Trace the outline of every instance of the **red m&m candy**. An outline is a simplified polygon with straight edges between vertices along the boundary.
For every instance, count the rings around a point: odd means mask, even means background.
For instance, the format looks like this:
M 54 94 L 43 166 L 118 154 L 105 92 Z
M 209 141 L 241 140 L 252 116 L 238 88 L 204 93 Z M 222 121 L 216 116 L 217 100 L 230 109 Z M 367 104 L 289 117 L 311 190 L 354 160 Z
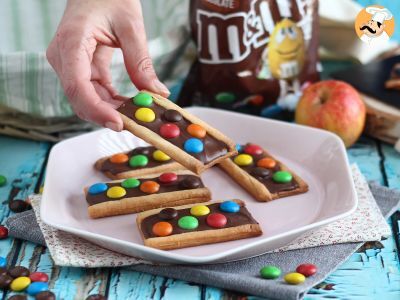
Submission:
M 317 267 L 313 264 L 301 264 L 296 268 L 296 272 L 297 272 L 307 277 L 314 275 L 317 271 Z
M 8 230 L 5 226 L 1 225 L 0 226 L 0 240 L 4 239 L 8 237 Z
M 263 153 L 263 149 L 259 146 L 255 144 L 249 144 L 245 146 L 244 151 L 246 153 L 250 155 L 259 155 Z
M 47 274 L 40 272 L 34 272 L 30 274 L 29 277 L 30 278 L 32 282 L 48 282 L 49 279 Z
M 225 226 L 227 222 L 227 217 L 226 219 L 225 215 L 218 213 L 213 213 L 209 215 L 208 216 L 206 220 L 207 224 L 211 227 L 217 228 L 221 228 Z
M 169 172 L 171 173 L 164 173 L 159 176 L 159 181 L 163 183 L 169 183 L 173 182 L 177 180 L 177 174 L 175 173 Z
M 180 130 L 178 126 L 174 124 L 170 123 L 165 123 L 167 124 L 163 124 L 160 128 L 160 135 L 165 138 L 170 139 L 170 138 L 174 138 L 180 135 Z

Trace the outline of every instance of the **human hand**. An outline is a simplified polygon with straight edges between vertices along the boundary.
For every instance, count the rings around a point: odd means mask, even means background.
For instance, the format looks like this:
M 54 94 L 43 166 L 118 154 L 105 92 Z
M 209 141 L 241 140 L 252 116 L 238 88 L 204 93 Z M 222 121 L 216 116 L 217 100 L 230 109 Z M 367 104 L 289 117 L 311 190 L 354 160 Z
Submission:
M 158 79 L 149 56 L 141 7 L 139 0 L 69 0 L 62 19 L 56 33 L 47 50 L 47 58 L 59 77 L 64 90 L 75 113 L 82 119 L 93 122 L 117 131 L 122 130 L 123 125 L 119 113 L 115 110 L 121 103 L 112 84 L 110 66 L 114 48 L 122 48 L 126 69 L 132 81 L 138 89 L 146 89 L 167 97 L 170 94 L 168 90 Z

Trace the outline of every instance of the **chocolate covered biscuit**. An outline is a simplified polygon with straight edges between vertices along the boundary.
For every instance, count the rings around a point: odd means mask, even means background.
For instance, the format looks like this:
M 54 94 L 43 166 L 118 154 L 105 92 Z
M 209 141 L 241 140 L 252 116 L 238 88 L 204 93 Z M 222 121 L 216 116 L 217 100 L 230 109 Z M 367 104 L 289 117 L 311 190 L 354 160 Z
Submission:
M 262 231 L 258 223 L 246 208 L 244 202 L 240 200 L 221 201 L 220 202 L 193 204 L 181 206 L 150 210 L 137 215 L 137 225 L 142 236 L 145 245 L 151 247 L 166 250 L 189 247 L 235 240 L 253 237 L 261 235 Z
M 308 185 L 298 176 L 283 164 L 272 156 L 264 149 L 257 145 L 248 143 L 249 144 L 237 146 L 239 154 L 233 158 L 222 161 L 219 166 L 240 185 L 256 199 L 259 201 L 266 201 L 303 193 L 308 191 Z
M 200 177 L 190 174 L 179 174 L 168 172 L 154 178 L 132 178 L 104 183 L 96 183 L 84 189 L 87 203 L 88 203 L 88 213 L 91 218 L 97 218 L 134 213 L 152 209 L 169 206 L 173 206 L 208 201 L 211 199 L 211 193 L 204 185 Z
M 385 87 L 388 89 L 395 89 L 400 90 L 400 63 L 396 63 L 392 68 L 389 79 L 385 82 Z
M 153 93 L 143 91 L 131 99 L 126 100 L 118 109 L 121 115 L 125 129 L 156 147 L 188 169 L 198 174 L 217 163 L 236 154 L 235 143 L 217 130 L 181 108 L 169 100 Z
M 187 169 L 169 157 L 168 155 L 152 146 L 136 147 L 130 151 L 119 153 L 99 159 L 95 164 L 95 168 L 103 173 L 108 177 L 112 179 L 121 179 L 133 177 L 153 175 L 155 176 L 165 172 L 173 172 L 185 170 Z

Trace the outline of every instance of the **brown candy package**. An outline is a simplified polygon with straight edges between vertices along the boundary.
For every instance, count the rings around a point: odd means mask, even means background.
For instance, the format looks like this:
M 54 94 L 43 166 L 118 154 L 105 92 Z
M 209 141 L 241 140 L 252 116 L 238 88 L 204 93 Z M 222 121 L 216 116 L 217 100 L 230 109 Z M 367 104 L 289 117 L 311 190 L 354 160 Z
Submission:
M 317 54 L 318 40 L 318 0 L 191 0 L 190 9 L 190 20 L 193 40 L 197 46 L 198 54 L 197 60 L 193 65 L 185 82 L 178 100 L 179 106 L 200 105 L 227 109 L 267 116 L 277 110 L 294 109 L 304 87 L 310 83 L 319 79 L 317 68 L 319 63 Z

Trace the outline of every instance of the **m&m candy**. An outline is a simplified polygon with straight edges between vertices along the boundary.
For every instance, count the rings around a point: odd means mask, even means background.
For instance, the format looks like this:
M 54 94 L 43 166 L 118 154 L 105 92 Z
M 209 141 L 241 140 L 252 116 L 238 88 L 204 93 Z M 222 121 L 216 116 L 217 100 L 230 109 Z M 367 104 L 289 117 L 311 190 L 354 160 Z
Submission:
M 0 187 L 4 186 L 7 182 L 7 179 L 4 175 L 0 175 Z
M 274 173 L 273 177 L 272 177 L 275 182 L 280 183 L 288 183 L 292 181 L 292 177 L 293 178 L 291 173 L 286 171 L 279 171 L 275 173 Z
M 127 162 L 129 159 L 128 155 L 124 153 L 117 153 L 119 154 L 114 154 L 112 157 L 111 155 L 110 162 L 118 164 L 121 164 Z
M 182 216 L 178 221 L 178 226 L 183 229 L 189 230 L 194 229 L 198 227 L 199 223 L 197 219 L 198 218 L 196 218 L 192 216 Z
M 194 216 L 202 216 L 206 215 L 210 213 L 210 209 L 205 205 L 195 205 L 197 206 L 193 206 L 190 210 L 190 213 Z
M 131 157 L 129 161 L 129 165 L 132 167 L 143 167 L 147 165 L 148 164 L 148 160 L 147 156 L 140 154 L 139 155 L 135 155 Z
M 103 183 L 96 183 L 92 185 L 91 185 L 88 190 L 89 194 L 94 195 L 99 194 L 105 192 L 108 188 L 107 184 Z
M 307 277 L 314 275 L 317 271 L 317 267 L 313 264 L 301 264 L 296 268 L 296 272 L 302 274 Z
M 13 280 L 13 276 L 12 278 L 7 272 L 2 273 L 4 274 L 0 274 L 0 290 L 5 290 L 9 289 L 10 285 Z
M 252 164 L 253 162 L 253 157 L 251 155 L 245 154 L 240 154 L 234 158 L 234 162 L 239 166 L 248 166 Z
M 28 277 L 22 276 L 24 277 L 19 277 L 13 280 L 10 285 L 10 289 L 13 291 L 18 292 L 25 290 L 31 283 L 31 281 L 29 277 Z
M 149 108 L 139 108 L 135 113 L 135 118 L 139 120 L 140 121 L 148 123 L 153 122 L 155 119 L 155 114 L 153 110 Z
M 228 200 L 221 203 L 219 207 L 221 211 L 231 213 L 235 213 L 239 211 L 240 211 L 240 205 L 233 201 Z
M 144 181 L 140 186 L 140 190 L 145 193 L 150 194 L 157 193 L 159 190 L 160 186 L 157 182 L 153 181 Z
M 0 268 L 2 268 L 6 266 L 7 265 L 7 261 L 5 257 L 1 257 L 0 255 Z
M 284 276 L 284 280 L 289 284 L 296 285 L 304 282 L 306 278 L 305 277 L 304 275 L 296 272 L 292 272 L 294 273 L 289 273 Z
M 257 167 L 252 170 L 251 170 L 250 174 L 255 177 L 258 178 L 264 178 L 269 176 L 270 175 L 270 171 L 268 169 L 259 167 Z
M 158 222 L 154 224 L 152 228 L 152 233 L 153 231 L 154 235 L 162 237 L 162 236 L 166 236 L 170 235 L 173 231 L 173 228 L 171 224 L 167 222 L 163 221 L 162 222 Z
M 38 272 L 34 272 L 30 274 L 29 277 L 30 278 L 32 282 L 48 282 L 48 275 L 46 273 Z
M 260 276 L 265 279 L 274 279 L 278 278 L 281 274 L 281 270 L 278 267 L 269 265 L 268 266 L 264 266 L 260 271 Z
M 139 92 L 133 99 L 133 103 L 138 106 L 142 106 L 147 107 L 151 106 L 153 102 L 152 96 L 150 94 L 143 92 Z
M 170 183 L 176 181 L 178 177 L 176 173 L 168 172 L 170 173 L 164 173 L 159 176 L 159 181 L 163 183 Z
M 160 134 L 163 138 L 170 139 L 177 137 L 180 135 L 180 128 L 176 125 L 172 123 L 167 123 L 160 126 Z
M 230 103 L 234 101 L 235 101 L 236 97 L 235 94 L 228 92 L 220 92 L 215 96 L 215 100 L 220 103 Z
M 183 117 L 182 116 L 179 112 L 173 109 L 169 109 L 164 112 L 163 117 L 166 121 L 171 122 L 177 122 L 181 121 Z
M 242 146 L 240 144 L 236 144 L 235 147 L 238 152 L 240 152 L 242 150 Z
M 227 222 L 227 219 L 225 215 L 218 213 L 213 213 L 209 215 L 208 215 L 206 219 L 207 224 L 211 227 L 217 228 L 221 228 L 225 226 Z
M 177 217 L 178 213 L 176 209 L 172 208 L 165 208 L 161 210 L 158 215 L 160 219 L 165 220 L 171 220 Z
M 122 187 L 117 186 L 113 186 L 107 190 L 107 197 L 114 199 L 120 198 L 125 196 L 126 194 L 126 190 Z
M 139 186 L 140 185 L 140 181 L 138 179 L 134 178 L 128 178 L 121 182 L 121 186 L 124 188 L 135 188 Z
M 30 275 L 30 271 L 26 267 L 20 266 L 16 266 L 8 270 L 9 275 L 13 277 L 13 278 L 22 277 L 28 277 Z
M 8 237 L 8 230 L 5 226 L 1 225 L 0 226 L 0 240 L 5 239 Z
M 271 169 L 275 167 L 276 165 L 276 161 L 274 159 L 266 157 L 267 158 L 263 158 L 258 161 L 257 162 L 257 166 L 259 167 Z
M 196 138 L 204 138 L 206 135 L 206 131 L 201 125 L 195 124 L 190 124 L 187 128 L 187 132 L 192 136 Z
M 171 158 L 166 154 L 160 150 L 155 150 L 153 153 L 153 157 L 156 161 L 160 161 L 162 162 L 170 160 Z
M 250 155 L 259 155 L 263 153 L 263 149 L 259 146 L 254 144 L 249 144 L 245 146 L 244 151 L 246 153 Z
M 204 150 L 204 145 L 202 141 L 196 138 L 190 138 L 184 142 L 184 150 L 189 153 L 195 153 L 193 154 L 200 153 Z
M 192 176 L 186 178 L 179 183 L 181 188 L 188 189 L 194 189 L 199 187 L 201 183 L 200 179 L 196 177 Z
M 41 292 L 48 290 L 49 288 L 48 284 L 45 282 L 32 282 L 28 287 L 26 290 L 26 291 L 29 295 L 34 296 Z

